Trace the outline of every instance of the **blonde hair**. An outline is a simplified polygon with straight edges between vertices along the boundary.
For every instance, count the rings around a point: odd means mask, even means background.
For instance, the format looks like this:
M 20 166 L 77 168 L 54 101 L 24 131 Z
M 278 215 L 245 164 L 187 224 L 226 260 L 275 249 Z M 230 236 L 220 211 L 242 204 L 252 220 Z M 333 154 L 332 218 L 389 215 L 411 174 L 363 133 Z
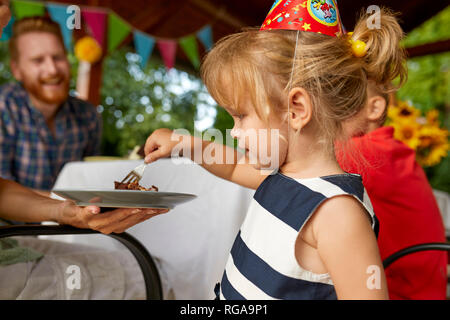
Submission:
M 12 36 L 9 41 L 9 48 L 11 59 L 15 61 L 18 59 L 19 55 L 17 44 L 18 38 L 22 35 L 32 32 L 42 32 L 49 33 L 55 35 L 60 41 L 62 46 L 66 51 L 63 38 L 59 25 L 48 17 L 42 17 L 38 16 L 36 17 L 28 17 L 21 19 L 17 21 L 13 24 L 13 29 Z
M 267 122 L 270 115 L 278 115 L 286 112 L 289 88 L 302 87 L 309 93 L 313 106 L 313 118 L 310 125 L 316 125 L 319 135 L 319 141 L 328 151 L 332 151 L 335 139 L 342 134 L 341 122 L 354 116 L 364 107 L 366 100 L 368 79 L 373 79 L 384 93 L 394 90 L 391 81 L 399 76 L 401 84 L 405 81 L 406 71 L 404 64 L 405 55 L 399 44 L 403 33 L 394 15 L 386 9 L 381 9 L 381 28 L 370 30 L 367 25 L 368 14 L 362 14 L 355 28 L 352 39 L 367 42 L 367 54 L 362 58 L 355 57 L 352 53 L 348 35 L 342 35 L 335 37 L 309 32 L 299 32 L 297 47 L 296 42 L 297 32 L 289 30 L 276 30 L 260 31 L 256 29 L 247 29 L 242 32 L 230 35 L 220 40 L 204 59 L 201 69 L 201 75 L 210 93 L 219 105 L 239 108 L 239 100 L 245 97 L 249 97 L 259 117 Z M 292 61 L 296 50 L 296 60 Z

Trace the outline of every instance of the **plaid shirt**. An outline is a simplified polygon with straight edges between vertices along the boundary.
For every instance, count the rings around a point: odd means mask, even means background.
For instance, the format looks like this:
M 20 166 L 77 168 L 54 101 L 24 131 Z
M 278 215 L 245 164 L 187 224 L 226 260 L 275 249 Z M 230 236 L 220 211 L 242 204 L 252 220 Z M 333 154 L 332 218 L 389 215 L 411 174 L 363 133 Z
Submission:
M 66 162 L 82 160 L 86 156 L 98 155 L 99 151 L 101 134 L 101 124 L 99 115 L 95 107 L 86 102 L 70 96 L 56 114 L 54 122 L 55 134 L 51 132 L 41 112 L 32 106 L 29 96 L 21 84 L 14 83 L 0 86 L 0 176 L 6 179 L 13 180 L 27 187 L 43 190 L 51 190 L 60 171 Z

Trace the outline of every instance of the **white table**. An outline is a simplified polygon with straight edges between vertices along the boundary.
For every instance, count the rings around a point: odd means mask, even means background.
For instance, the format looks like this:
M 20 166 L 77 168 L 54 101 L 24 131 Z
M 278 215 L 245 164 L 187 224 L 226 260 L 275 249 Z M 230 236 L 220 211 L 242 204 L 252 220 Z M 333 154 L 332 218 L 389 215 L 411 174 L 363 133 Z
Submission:
M 440 210 L 443 220 L 446 231 L 447 236 L 450 236 L 450 196 L 448 193 L 438 190 L 433 190 L 433 192 Z
M 174 164 L 171 159 L 161 159 L 147 167 L 140 184 L 147 187 L 154 185 L 158 187 L 160 191 L 190 193 L 199 196 L 195 200 L 181 205 L 165 214 L 150 219 L 127 230 L 132 235 L 138 239 L 149 251 L 152 255 L 160 260 L 177 299 L 214 299 L 213 289 L 215 284 L 220 281 L 230 249 L 255 191 L 237 185 L 212 175 L 200 166 L 188 160 L 184 160 L 182 164 Z M 55 184 L 55 189 L 70 188 L 91 188 L 114 189 L 114 179 L 119 181 L 131 170 L 143 161 L 128 161 L 84 162 L 70 162 L 64 167 Z M 106 244 L 100 241 L 96 244 L 102 246 Z M 93 244 L 91 237 L 89 242 Z

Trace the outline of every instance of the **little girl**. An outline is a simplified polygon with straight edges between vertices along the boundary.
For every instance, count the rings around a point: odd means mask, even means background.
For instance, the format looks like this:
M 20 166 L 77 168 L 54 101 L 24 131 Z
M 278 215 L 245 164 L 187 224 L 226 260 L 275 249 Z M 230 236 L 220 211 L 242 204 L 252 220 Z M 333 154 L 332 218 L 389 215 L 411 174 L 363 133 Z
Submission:
M 184 154 L 217 176 L 256 190 L 244 222 L 233 245 L 217 295 L 224 299 L 388 299 L 387 287 L 376 239 L 377 221 L 360 176 L 344 172 L 339 166 L 334 155 L 334 140 L 343 138 L 342 121 L 349 119 L 362 109 L 366 101 L 368 71 L 383 63 L 389 63 L 393 69 L 398 61 L 393 58 L 399 48 L 398 37 L 391 41 L 391 35 L 384 31 L 388 24 L 398 24 L 388 12 L 382 11 L 380 29 L 369 30 L 366 22 L 368 16 L 361 17 L 352 36 L 342 35 L 331 36 L 317 33 L 287 30 L 249 30 L 228 36 L 219 41 L 203 62 L 201 71 L 202 77 L 212 96 L 234 118 L 234 127 L 231 133 L 245 154 L 217 143 L 201 140 L 197 137 L 176 135 L 169 129 L 158 129 L 147 139 L 145 150 L 147 163 L 172 155 L 175 148 L 187 150 Z M 205 150 L 214 149 L 217 158 L 233 153 L 237 161 L 205 162 L 195 156 L 195 145 Z M 352 45 L 358 40 L 365 45 L 363 57 Z M 267 131 L 279 133 L 276 139 L 266 140 Z M 270 162 L 262 161 L 261 154 L 269 154 Z M 270 175 L 262 174 L 262 169 L 269 169 Z M 252 143 L 252 132 L 256 135 Z

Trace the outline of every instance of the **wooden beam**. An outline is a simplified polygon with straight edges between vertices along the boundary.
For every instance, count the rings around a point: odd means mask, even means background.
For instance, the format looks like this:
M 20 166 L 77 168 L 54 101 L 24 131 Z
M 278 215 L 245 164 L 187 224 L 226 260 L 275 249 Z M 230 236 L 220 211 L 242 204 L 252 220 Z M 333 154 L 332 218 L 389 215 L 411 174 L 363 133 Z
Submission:
M 88 0 L 88 6 L 93 6 L 98 7 L 100 5 L 100 1 L 98 0 Z
M 104 58 L 102 58 L 102 59 L 93 65 L 91 67 L 89 85 L 89 90 L 88 101 L 94 105 L 94 106 L 98 106 L 100 104 L 101 100 L 101 90 L 102 84 L 103 68 L 103 64 Z
M 175 1 L 170 1 L 164 0 L 157 2 L 153 1 L 147 8 L 142 10 L 130 21 L 136 29 L 149 33 L 157 33 L 153 30 L 164 21 L 174 14 L 174 12 L 179 10 L 184 6 L 179 3 Z
M 408 58 L 412 58 L 414 57 L 441 53 L 450 51 L 450 40 L 443 40 L 445 41 L 440 41 L 409 48 L 405 48 L 408 54 Z
M 241 29 L 247 25 L 239 19 L 229 14 L 226 10 L 224 6 L 218 8 L 207 0 L 191 0 L 191 3 L 195 5 L 198 8 L 205 12 L 213 18 L 213 20 L 221 20 L 231 26 L 237 29 Z

